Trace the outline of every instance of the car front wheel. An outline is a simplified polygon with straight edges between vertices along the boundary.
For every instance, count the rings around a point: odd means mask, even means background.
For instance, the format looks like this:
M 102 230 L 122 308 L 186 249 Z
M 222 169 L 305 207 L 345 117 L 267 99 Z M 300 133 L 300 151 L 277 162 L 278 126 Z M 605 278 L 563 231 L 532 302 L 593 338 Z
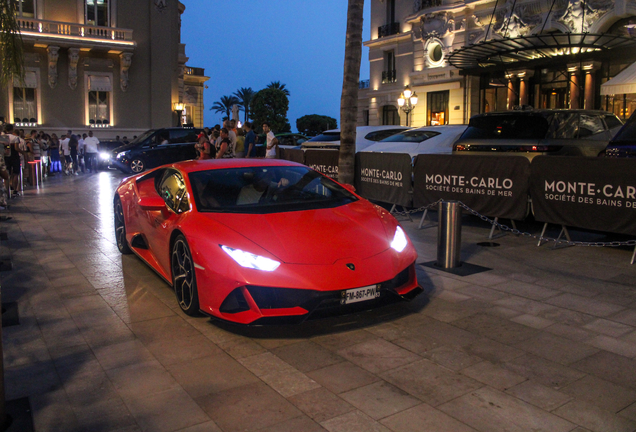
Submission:
M 123 254 L 131 254 L 132 252 L 128 244 L 126 237 L 126 233 L 125 222 L 122 203 L 121 204 L 121 199 L 117 196 L 114 203 L 114 218 L 115 236 L 117 244 L 119 251 Z
M 194 265 L 189 247 L 185 238 L 183 235 L 179 235 L 173 244 L 171 261 L 173 286 L 178 303 L 182 310 L 189 316 L 197 316 L 199 313 L 199 302 L 196 281 Z
M 145 164 L 143 160 L 139 159 L 133 159 L 130 164 L 130 168 L 133 173 L 135 174 L 143 172 L 145 169 Z

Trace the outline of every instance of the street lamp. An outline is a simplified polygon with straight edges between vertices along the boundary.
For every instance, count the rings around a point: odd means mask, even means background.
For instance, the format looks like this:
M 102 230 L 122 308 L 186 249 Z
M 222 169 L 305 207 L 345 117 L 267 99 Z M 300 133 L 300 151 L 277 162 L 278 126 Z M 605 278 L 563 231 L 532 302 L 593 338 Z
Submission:
M 400 108 L 405 112 L 407 117 L 406 126 L 409 126 L 409 113 L 414 109 L 418 102 L 418 98 L 416 93 L 411 91 L 410 87 L 407 85 L 397 101 Z
M 184 111 L 185 107 L 183 103 L 179 102 L 175 102 L 174 105 L 174 110 L 178 115 L 178 126 L 181 126 L 182 124 L 182 112 Z

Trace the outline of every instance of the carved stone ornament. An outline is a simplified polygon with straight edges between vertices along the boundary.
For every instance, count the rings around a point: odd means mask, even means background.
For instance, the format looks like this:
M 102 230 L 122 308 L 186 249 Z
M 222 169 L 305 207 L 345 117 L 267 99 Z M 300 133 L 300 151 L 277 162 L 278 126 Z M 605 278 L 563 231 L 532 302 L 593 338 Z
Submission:
M 506 37 L 516 37 L 529 34 L 535 26 L 541 24 L 543 20 L 541 6 L 539 2 L 520 4 L 515 6 L 515 0 L 508 0 L 501 9 L 496 12 L 496 22 L 494 26 L 494 31 L 500 35 Z
M 455 36 L 455 23 L 451 14 L 447 12 L 427 14 L 421 18 L 420 25 L 422 36 L 422 41 L 425 54 L 425 60 L 428 67 L 440 67 L 444 65 L 446 55 L 451 51 Z M 439 57 L 439 49 L 435 46 L 440 46 L 444 53 Z M 431 56 L 436 51 L 436 59 L 432 61 Z
M 79 55 L 80 51 L 79 48 L 69 48 L 68 52 L 69 62 L 69 67 L 68 84 L 71 89 L 74 90 L 77 88 L 78 80 L 78 74 L 77 67 L 79 60 Z
M 56 87 L 58 78 L 57 64 L 59 57 L 59 51 L 60 47 L 56 46 L 50 46 L 47 48 L 48 58 L 48 79 L 49 85 L 52 89 Z
M 128 88 L 129 84 L 129 68 L 131 67 L 132 59 L 133 54 L 124 52 L 119 55 L 120 59 L 120 87 L 122 92 L 126 92 Z
M 613 7 L 613 2 L 608 0 L 585 1 L 581 0 L 571 0 L 563 10 L 555 13 L 559 22 L 563 23 L 574 33 L 580 33 L 589 31 L 590 26 L 609 10 Z
M 167 0 L 154 0 L 154 3 L 156 7 L 159 12 L 163 12 L 167 7 Z

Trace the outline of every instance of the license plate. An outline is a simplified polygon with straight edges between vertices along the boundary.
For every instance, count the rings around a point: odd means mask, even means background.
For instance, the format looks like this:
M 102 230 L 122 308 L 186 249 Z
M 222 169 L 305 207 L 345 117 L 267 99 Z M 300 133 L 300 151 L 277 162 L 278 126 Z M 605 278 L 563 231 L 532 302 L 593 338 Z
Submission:
M 341 304 L 348 304 L 374 299 L 380 296 L 380 290 L 379 285 L 373 285 L 364 287 L 347 290 L 343 291 L 342 294 Z

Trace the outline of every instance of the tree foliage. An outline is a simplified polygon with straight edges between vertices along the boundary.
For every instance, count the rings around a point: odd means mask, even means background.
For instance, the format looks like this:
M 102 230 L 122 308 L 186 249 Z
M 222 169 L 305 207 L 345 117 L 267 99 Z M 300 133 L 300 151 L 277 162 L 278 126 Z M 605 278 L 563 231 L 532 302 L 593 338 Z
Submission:
M 246 88 L 241 88 L 232 95 L 237 97 L 244 111 L 244 122 L 247 122 L 250 117 L 251 107 L 252 102 L 255 92 L 251 87 Z
M 215 102 L 210 109 L 217 113 L 221 112 L 226 114 L 227 118 L 230 118 L 230 115 L 233 105 L 241 105 L 239 99 L 235 96 L 222 96 L 219 101 Z
M 309 136 L 315 136 L 329 129 L 333 129 L 337 128 L 337 120 L 331 117 L 321 115 L 313 114 L 311 115 L 306 115 L 297 119 L 296 124 L 299 133 Z
M 286 89 L 286 85 L 281 83 L 280 81 L 273 81 L 266 87 L 272 89 L 277 89 L 283 91 L 286 96 L 290 96 L 290 93 L 288 89 Z
M 268 87 L 256 93 L 253 100 L 252 107 L 252 116 L 256 128 L 259 129 L 265 121 L 270 124 L 271 128 L 274 132 L 285 132 L 291 129 L 287 117 L 287 113 L 289 106 L 289 100 L 283 90 Z
M 362 36 L 364 0 L 349 0 L 348 5 L 343 82 L 340 117 L 341 131 L 341 143 L 339 153 L 339 182 L 352 185 L 354 180 L 355 160 L 356 124 L 357 118 L 359 78 L 362 50 Z
M 18 77 L 21 81 L 24 77 L 23 58 L 23 45 L 18 22 L 16 18 L 16 8 L 17 2 L 10 0 L 0 0 L 0 61 L 2 65 L 0 69 L 0 84 L 6 85 L 13 76 Z

